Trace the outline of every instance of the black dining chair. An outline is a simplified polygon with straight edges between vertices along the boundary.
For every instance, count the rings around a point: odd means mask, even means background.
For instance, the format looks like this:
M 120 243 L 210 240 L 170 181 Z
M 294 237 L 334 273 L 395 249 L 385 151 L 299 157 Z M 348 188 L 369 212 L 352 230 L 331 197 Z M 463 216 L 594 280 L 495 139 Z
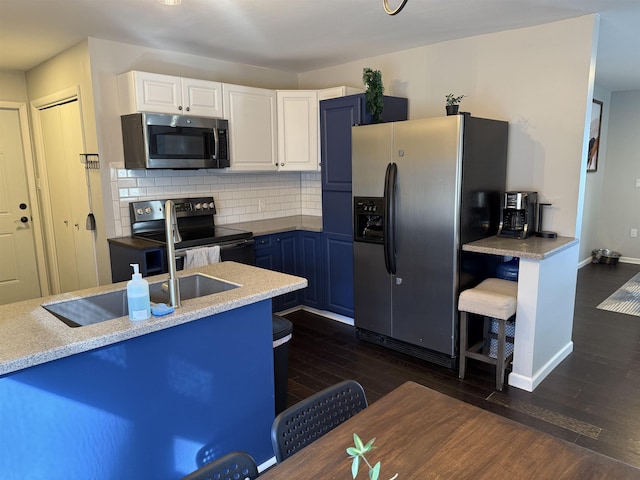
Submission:
M 346 380 L 327 388 L 299 402 L 280 413 L 275 419 L 272 425 L 271 435 L 274 452 L 278 463 L 287 458 L 333 429 L 368 406 L 363 387 L 355 380 Z
M 216 460 L 201 467 L 197 470 L 182 478 L 184 480 L 255 480 L 259 475 L 256 463 L 252 456 L 245 452 L 239 451 L 234 451 L 223 456 Z

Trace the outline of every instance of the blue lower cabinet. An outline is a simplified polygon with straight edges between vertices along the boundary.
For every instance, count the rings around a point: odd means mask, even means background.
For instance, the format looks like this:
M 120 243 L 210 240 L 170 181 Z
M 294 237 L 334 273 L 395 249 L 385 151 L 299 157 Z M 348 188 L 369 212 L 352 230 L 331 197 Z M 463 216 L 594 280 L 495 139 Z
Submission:
M 259 236 L 255 238 L 255 250 L 256 266 L 306 278 L 309 286 L 305 289 L 279 296 L 273 299 L 273 311 L 281 311 L 303 305 L 324 310 L 326 297 L 324 292 L 326 268 L 325 258 L 323 254 L 322 237 L 321 233 L 306 231 L 294 231 L 285 233 Z
M 307 278 L 308 288 L 273 298 L 273 311 L 280 311 L 303 305 L 344 315 L 353 318 L 353 244 L 351 235 L 332 233 L 320 233 L 304 231 L 299 231 L 255 237 L 256 247 L 255 254 L 257 266 Z
M 323 279 L 326 271 L 321 239 L 321 234 L 313 232 L 301 231 L 299 232 L 300 268 L 299 275 L 305 277 L 308 282 L 308 287 L 300 291 L 302 303 L 307 306 L 319 309 L 324 309 L 324 294 L 323 289 L 324 283 Z
M 256 266 L 293 275 L 299 275 L 300 268 L 299 266 L 298 237 L 295 231 L 278 234 L 266 235 L 255 237 L 255 258 Z M 299 291 L 295 291 L 273 298 L 272 306 L 274 311 L 280 311 L 295 307 L 300 304 L 300 295 Z
M 298 246 L 298 232 L 285 232 L 287 233 L 275 235 L 275 248 L 281 262 L 281 267 L 279 271 L 293 275 L 300 275 L 300 254 Z M 301 291 L 294 291 L 277 297 L 278 310 L 285 310 L 296 307 L 301 303 L 300 299 Z
M 323 253 L 325 257 L 324 263 L 326 266 L 324 291 L 325 295 L 324 309 L 353 318 L 353 241 L 351 235 L 327 233 L 323 233 Z

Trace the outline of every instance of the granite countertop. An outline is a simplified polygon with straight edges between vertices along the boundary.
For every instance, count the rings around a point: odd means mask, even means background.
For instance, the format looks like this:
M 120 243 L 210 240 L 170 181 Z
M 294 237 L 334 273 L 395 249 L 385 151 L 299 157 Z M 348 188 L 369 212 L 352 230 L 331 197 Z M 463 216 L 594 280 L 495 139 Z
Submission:
M 297 230 L 302 230 L 316 232 L 322 232 L 322 217 L 305 215 L 292 216 L 238 223 L 223 225 L 227 227 L 250 231 L 256 236 L 280 233 Z
M 15 371 L 172 327 L 300 289 L 307 287 L 307 279 L 233 262 L 224 262 L 177 273 L 179 277 L 201 273 L 241 285 L 240 287 L 213 295 L 181 301 L 183 305 L 171 314 L 142 321 L 131 322 L 127 316 L 81 327 L 71 328 L 41 307 L 42 304 L 49 304 L 125 289 L 126 282 L 102 286 L 76 292 L 41 298 L 0 306 L 0 337 L 4 341 L 0 350 L 0 375 Z M 150 284 L 165 281 L 167 274 L 147 278 Z
M 558 237 L 554 239 L 543 238 L 534 236 L 524 239 L 517 239 L 509 237 L 503 237 L 493 236 L 466 244 L 462 246 L 462 250 L 472 252 L 515 257 L 542 260 L 558 253 L 578 243 L 578 239 L 571 237 Z

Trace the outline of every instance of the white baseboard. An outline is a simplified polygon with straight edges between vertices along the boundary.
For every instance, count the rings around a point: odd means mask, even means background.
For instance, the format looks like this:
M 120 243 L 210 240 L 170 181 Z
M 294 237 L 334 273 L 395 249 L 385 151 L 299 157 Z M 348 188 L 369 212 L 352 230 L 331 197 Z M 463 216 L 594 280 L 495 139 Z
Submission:
M 619 262 L 623 263 L 636 264 L 640 264 L 640 258 L 624 257 L 620 257 Z
M 573 351 L 573 342 L 571 341 L 559 351 L 544 365 L 536 372 L 531 377 L 512 372 L 508 375 L 508 384 L 512 386 L 532 393 L 536 387 Z
M 592 263 L 592 258 L 590 257 L 588 258 L 583 260 L 579 262 L 578 267 L 578 269 L 582 268 L 587 265 Z
M 626 257 L 620 257 L 619 259 L 619 263 L 638 264 L 640 265 L 640 258 Z M 579 269 L 593 262 L 591 257 L 588 258 L 583 260 L 579 262 L 578 267 Z

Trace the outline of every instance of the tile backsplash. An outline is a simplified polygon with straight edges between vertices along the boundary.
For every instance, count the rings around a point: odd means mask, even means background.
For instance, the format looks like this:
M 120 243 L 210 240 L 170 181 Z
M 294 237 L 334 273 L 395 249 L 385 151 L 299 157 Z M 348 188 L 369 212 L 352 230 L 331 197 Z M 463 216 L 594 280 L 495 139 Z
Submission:
M 113 207 L 116 236 L 129 236 L 131 232 L 129 212 L 129 202 L 153 199 L 180 198 L 194 196 L 214 196 L 217 212 L 215 219 L 217 225 L 297 215 L 308 215 L 321 216 L 321 178 L 319 172 L 230 173 L 213 170 L 127 170 L 116 164 L 110 164 L 110 173 Z

